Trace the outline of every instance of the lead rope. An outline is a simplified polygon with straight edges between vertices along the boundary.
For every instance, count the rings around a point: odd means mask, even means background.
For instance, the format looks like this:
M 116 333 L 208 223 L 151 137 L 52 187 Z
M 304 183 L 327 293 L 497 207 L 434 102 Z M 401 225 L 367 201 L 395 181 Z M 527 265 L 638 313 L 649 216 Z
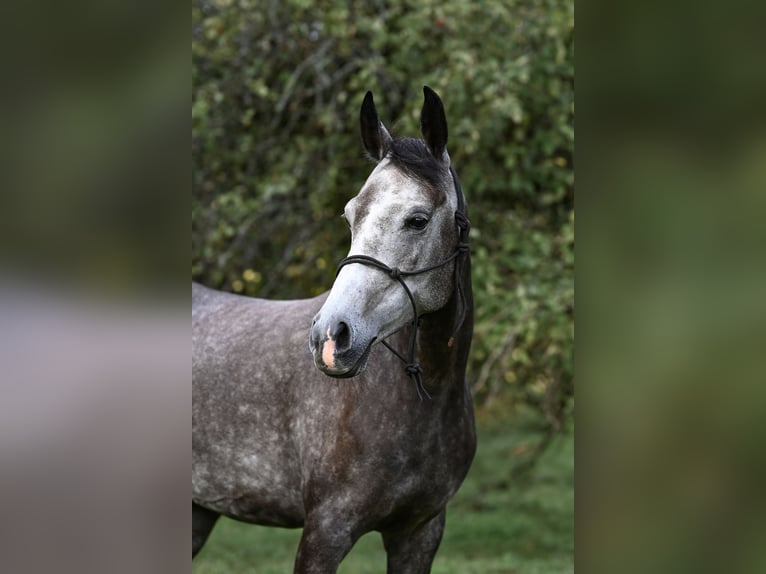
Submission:
M 458 237 L 458 243 L 454 252 L 447 258 L 440 263 L 413 271 L 402 271 L 395 267 L 390 267 L 384 263 L 372 257 L 365 255 L 352 255 L 342 260 L 339 264 L 336 272 L 336 276 L 345 265 L 355 263 L 367 265 L 377 268 L 388 274 L 390 278 L 400 283 L 405 291 L 413 310 L 412 330 L 406 357 L 384 340 L 380 342 L 405 364 L 405 371 L 414 383 L 418 397 L 422 402 L 424 394 L 428 399 L 432 398 L 424 386 L 422 378 L 423 372 L 415 357 L 416 352 L 417 334 L 421 318 L 417 311 L 414 297 L 403 278 L 412 276 L 438 269 L 455 260 L 455 279 L 458 292 L 460 310 L 457 315 L 455 324 L 448 345 L 452 345 L 455 335 L 465 319 L 466 309 L 464 289 L 462 281 L 462 263 L 464 259 L 461 255 L 468 253 L 470 249 L 469 242 L 470 222 L 465 213 L 465 207 L 461 185 L 454 170 L 450 166 L 450 170 L 456 190 L 458 206 L 454 216 L 459 230 Z

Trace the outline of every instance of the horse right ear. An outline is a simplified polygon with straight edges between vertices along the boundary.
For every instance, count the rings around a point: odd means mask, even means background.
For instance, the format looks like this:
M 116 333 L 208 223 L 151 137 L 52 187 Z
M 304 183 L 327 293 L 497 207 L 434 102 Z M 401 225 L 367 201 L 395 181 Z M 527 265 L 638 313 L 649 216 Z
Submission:
M 424 98 L 424 103 L 421 112 L 421 131 L 425 142 L 432 155 L 439 160 L 443 160 L 448 138 L 448 131 L 446 117 L 442 102 L 438 95 L 428 86 L 423 86 Z
M 360 117 L 361 133 L 364 147 L 366 152 L 370 158 L 377 162 L 384 158 L 390 147 L 392 139 L 389 133 L 380 120 L 375 107 L 372 92 L 368 91 L 365 96 L 361 108 Z

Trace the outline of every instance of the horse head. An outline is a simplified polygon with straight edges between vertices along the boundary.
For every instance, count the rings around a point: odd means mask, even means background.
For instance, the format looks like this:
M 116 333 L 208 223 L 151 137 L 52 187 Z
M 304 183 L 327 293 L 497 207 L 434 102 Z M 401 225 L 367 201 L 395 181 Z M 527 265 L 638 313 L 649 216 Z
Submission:
M 456 286 L 453 276 L 461 254 L 467 250 L 467 219 L 464 213 L 464 200 L 447 151 L 447 121 L 440 97 L 428 87 L 424 87 L 424 102 L 421 114 L 421 130 L 423 138 L 393 138 L 379 118 L 371 92 L 367 92 L 362 105 L 360 119 L 363 144 L 368 156 L 377 164 L 357 195 L 346 204 L 343 216 L 351 230 L 351 244 L 348 257 L 342 261 L 334 284 L 323 306 L 314 318 L 310 334 L 310 347 L 316 367 L 331 377 L 354 377 L 365 370 L 371 347 L 410 324 L 416 327 L 419 316 L 441 309 L 448 303 Z M 410 353 L 414 353 L 414 330 Z

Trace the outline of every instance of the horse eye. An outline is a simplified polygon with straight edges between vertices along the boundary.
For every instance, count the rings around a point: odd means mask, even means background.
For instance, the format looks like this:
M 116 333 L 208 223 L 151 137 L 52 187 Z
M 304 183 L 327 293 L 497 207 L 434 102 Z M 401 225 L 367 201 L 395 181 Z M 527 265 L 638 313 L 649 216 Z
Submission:
M 416 230 L 421 230 L 425 228 L 429 221 L 428 218 L 422 215 L 415 215 L 408 218 L 405 223 L 407 227 Z

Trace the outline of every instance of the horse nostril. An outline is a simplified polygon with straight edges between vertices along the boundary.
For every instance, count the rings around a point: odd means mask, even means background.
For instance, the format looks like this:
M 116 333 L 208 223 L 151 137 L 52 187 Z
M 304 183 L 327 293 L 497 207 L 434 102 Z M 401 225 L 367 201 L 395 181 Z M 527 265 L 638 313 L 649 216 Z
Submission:
M 333 335 L 335 342 L 336 353 L 342 353 L 348 350 L 351 345 L 351 332 L 347 324 L 343 321 L 339 322 Z

